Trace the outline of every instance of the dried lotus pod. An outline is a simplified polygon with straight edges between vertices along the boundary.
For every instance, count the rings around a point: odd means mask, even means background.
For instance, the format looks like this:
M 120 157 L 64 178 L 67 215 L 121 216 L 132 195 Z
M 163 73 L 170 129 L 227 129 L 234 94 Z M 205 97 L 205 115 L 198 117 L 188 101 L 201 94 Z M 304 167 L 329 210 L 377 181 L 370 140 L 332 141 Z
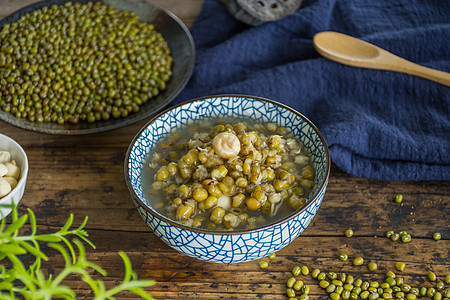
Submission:
M 298 10 L 303 0 L 222 0 L 221 2 L 225 5 L 230 13 L 237 19 L 249 25 L 256 26 L 266 22 L 276 21 L 285 17 L 293 13 Z

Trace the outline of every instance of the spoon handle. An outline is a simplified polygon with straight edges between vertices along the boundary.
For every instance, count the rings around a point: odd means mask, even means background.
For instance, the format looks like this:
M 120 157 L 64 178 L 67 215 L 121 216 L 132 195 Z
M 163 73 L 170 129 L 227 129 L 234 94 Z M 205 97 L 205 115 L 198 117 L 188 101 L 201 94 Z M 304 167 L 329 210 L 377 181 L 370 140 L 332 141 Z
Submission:
M 381 48 L 377 47 L 380 54 L 379 59 L 373 61 L 372 68 L 377 69 L 382 69 L 391 71 L 395 71 L 424 78 L 438 83 L 446 86 L 450 86 L 450 73 L 434 69 L 417 64 L 410 61 L 397 56 Z M 370 64 L 365 67 L 370 68 Z M 379 65 L 379 67 L 375 66 Z

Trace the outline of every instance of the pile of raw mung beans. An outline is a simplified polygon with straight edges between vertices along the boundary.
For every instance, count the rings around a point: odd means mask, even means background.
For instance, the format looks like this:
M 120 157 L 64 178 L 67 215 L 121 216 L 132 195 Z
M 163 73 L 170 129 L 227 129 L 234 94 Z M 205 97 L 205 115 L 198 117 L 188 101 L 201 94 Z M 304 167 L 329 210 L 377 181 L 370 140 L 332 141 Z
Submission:
M 384 282 L 372 281 L 355 278 L 351 275 L 345 273 L 325 272 L 318 269 L 310 270 L 306 265 L 300 266 L 296 266 L 291 270 L 292 276 L 286 281 L 286 294 L 289 300 L 309 300 L 310 286 L 304 283 L 300 276 L 305 276 L 309 275 L 314 279 L 316 279 L 319 286 L 328 293 L 330 299 L 336 300 L 343 299 L 349 299 L 353 300 L 360 299 L 370 299 L 368 300 L 381 299 L 414 300 L 418 298 L 423 297 L 435 300 L 450 299 L 450 288 L 445 289 L 445 286 L 450 284 L 450 275 L 447 275 L 440 280 L 436 274 L 428 271 L 427 278 L 434 286 L 428 288 L 423 286 L 419 288 L 413 287 L 405 282 L 403 277 L 399 276 L 392 271 L 388 271 L 385 275 Z M 401 262 L 396 262 L 395 267 L 398 271 L 403 272 L 405 268 L 405 263 Z M 259 262 L 260 268 L 266 269 L 270 264 L 263 260 Z M 277 256 L 273 253 L 267 257 L 272 260 Z M 367 265 L 370 271 L 376 270 L 370 268 L 371 262 Z
M 203 120 L 175 131 L 159 143 L 159 149 L 151 153 L 148 163 L 148 179 L 143 180 L 149 201 L 157 202 L 152 205 L 163 214 L 181 223 L 192 227 L 213 230 L 249 229 L 267 224 L 287 215 L 307 204 L 310 191 L 314 184 L 314 173 L 311 157 L 300 141 L 287 129 L 272 123 L 253 123 L 248 120 L 241 121 L 231 120 L 227 121 Z
M 26 118 L 31 122 L 77 123 L 81 120 L 91 122 L 125 117 L 140 110 L 140 106 L 166 89 L 166 83 L 172 75 L 171 67 L 172 59 L 168 45 L 159 32 L 155 31 L 154 26 L 140 21 L 135 13 L 120 10 L 104 5 L 99 2 L 84 4 L 67 2 L 65 5 L 45 7 L 24 15 L 16 22 L 4 25 L 0 32 L 0 106 L 3 111 L 12 113 L 19 118 Z
M 391 271 L 386 272 L 384 278 L 383 282 L 374 281 L 355 278 L 349 274 L 330 271 L 322 271 L 316 268 L 311 271 L 306 265 L 294 267 L 291 272 L 292 274 L 286 282 L 286 295 L 289 300 L 309 300 L 310 286 L 304 282 L 310 281 L 309 278 L 301 278 L 300 276 L 309 276 L 316 280 L 318 285 L 327 292 L 329 298 L 333 300 L 346 299 L 356 300 L 357 299 L 367 299 L 372 300 L 379 299 L 414 300 L 418 298 L 426 298 L 436 300 L 450 300 L 450 274 L 443 276 L 438 276 L 430 270 L 426 275 L 427 280 L 425 280 L 421 287 L 414 287 L 406 283 L 403 277 Z M 385 235 L 393 241 L 400 240 L 405 243 L 411 242 L 411 237 L 406 230 L 401 230 L 398 234 L 392 230 L 388 230 Z M 352 261 L 353 266 L 365 266 L 364 257 L 355 257 Z M 405 262 L 395 262 L 393 266 L 397 271 L 402 272 L 405 270 L 406 266 Z M 369 271 L 374 272 L 379 268 L 375 262 L 371 261 L 365 265 Z M 259 268 L 264 269 L 269 267 L 269 262 L 262 259 L 259 263 Z M 347 238 L 351 238 L 354 234 L 353 229 L 349 228 L 343 232 Z M 346 253 L 341 253 L 336 257 L 342 261 L 346 261 L 350 258 Z M 431 237 L 438 242 L 442 237 L 439 232 L 435 232 Z M 403 199 L 403 195 L 397 195 L 395 199 L 395 203 L 401 203 L 398 199 Z M 272 261 L 277 255 L 273 253 L 267 257 Z M 394 239 L 391 236 L 396 235 Z

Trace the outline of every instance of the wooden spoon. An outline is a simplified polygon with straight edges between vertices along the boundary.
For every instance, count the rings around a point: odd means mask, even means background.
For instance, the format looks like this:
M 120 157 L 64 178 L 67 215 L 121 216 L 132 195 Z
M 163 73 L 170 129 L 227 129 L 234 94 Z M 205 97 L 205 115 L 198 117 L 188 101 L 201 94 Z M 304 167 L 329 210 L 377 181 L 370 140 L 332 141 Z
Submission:
M 316 50 L 323 56 L 331 60 L 344 64 L 352 66 L 372 69 L 376 69 L 400 72 L 425 78 L 450 87 L 450 73 L 432 69 L 406 60 L 372 44 L 365 42 L 361 40 L 341 33 L 328 31 L 330 32 L 321 32 L 315 35 L 313 39 L 313 43 Z

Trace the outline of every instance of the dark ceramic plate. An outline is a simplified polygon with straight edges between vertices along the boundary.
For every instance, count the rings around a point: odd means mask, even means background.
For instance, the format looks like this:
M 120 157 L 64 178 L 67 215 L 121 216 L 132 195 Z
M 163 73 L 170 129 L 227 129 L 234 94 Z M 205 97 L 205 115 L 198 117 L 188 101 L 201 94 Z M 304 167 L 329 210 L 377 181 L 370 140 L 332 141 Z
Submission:
M 160 93 L 157 97 L 151 99 L 141 107 L 139 112 L 130 114 L 129 117 L 92 123 L 81 121 L 77 124 L 69 124 L 59 125 L 55 123 L 41 123 L 31 122 L 24 118 L 18 118 L 11 114 L 0 110 L 0 119 L 6 122 L 24 129 L 39 132 L 51 134 L 72 135 L 95 133 L 109 130 L 125 126 L 134 123 L 150 116 L 160 111 L 177 97 L 187 83 L 193 71 L 195 56 L 195 46 L 191 35 L 187 27 L 172 13 L 164 9 L 149 3 L 139 2 L 130 2 L 123 0 L 102 0 L 101 2 L 105 4 L 110 5 L 118 9 L 132 11 L 136 13 L 142 21 L 154 24 L 156 30 L 161 33 L 169 45 L 173 59 L 172 77 L 167 84 L 165 91 Z M 30 5 L 15 12 L 0 21 L 0 27 L 8 23 L 12 23 L 16 21 L 25 14 L 41 8 L 55 4 L 62 5 L 70 0 L 47 0 Z M 87 0 L 77 0 L 72 2 L 86 3 L 90 1 Z

